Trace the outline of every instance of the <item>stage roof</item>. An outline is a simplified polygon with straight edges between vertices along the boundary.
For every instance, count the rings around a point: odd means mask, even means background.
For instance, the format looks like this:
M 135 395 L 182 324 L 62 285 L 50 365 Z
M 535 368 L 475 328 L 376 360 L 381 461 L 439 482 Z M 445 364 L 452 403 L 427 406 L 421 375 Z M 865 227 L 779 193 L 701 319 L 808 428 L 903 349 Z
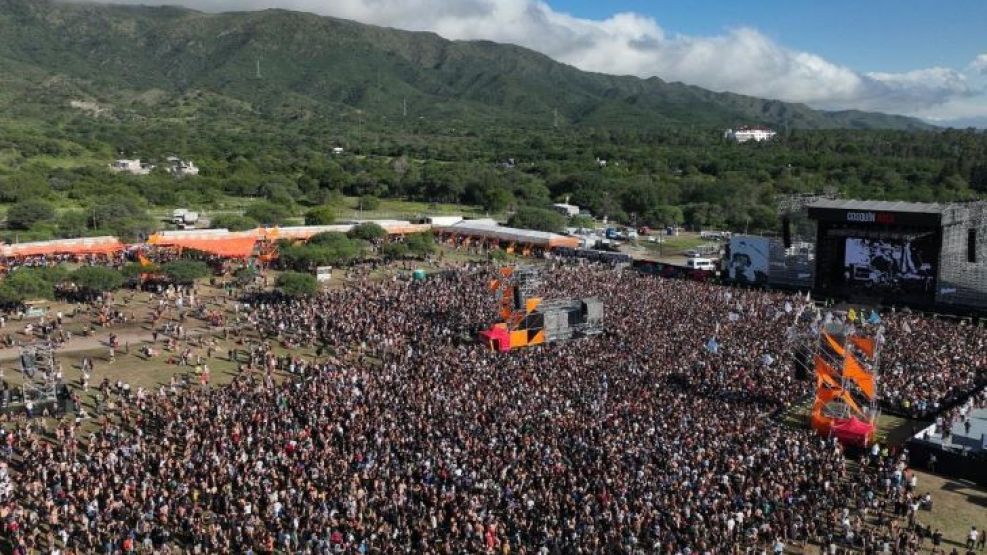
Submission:
M 891 212 L 926 214 L 941 214 L 946 210 L 946 205 L 933 203 L 923 203 L 896 201 L 888 201 L 833 199 L 821 199 L 806 205 L 811 209 L 830 209 L 860 211 Z

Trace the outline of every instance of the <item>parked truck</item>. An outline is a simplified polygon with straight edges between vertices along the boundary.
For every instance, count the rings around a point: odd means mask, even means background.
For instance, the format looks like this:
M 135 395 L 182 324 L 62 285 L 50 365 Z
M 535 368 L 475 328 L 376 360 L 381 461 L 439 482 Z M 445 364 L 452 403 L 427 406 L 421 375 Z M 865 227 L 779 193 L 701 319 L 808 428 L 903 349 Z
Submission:
M 199 214 L 200 213 L 181 208 L 173 210 L 172 219 L 172 223 L 182 227 L 188 227 L 193 226 L 199 221 Z

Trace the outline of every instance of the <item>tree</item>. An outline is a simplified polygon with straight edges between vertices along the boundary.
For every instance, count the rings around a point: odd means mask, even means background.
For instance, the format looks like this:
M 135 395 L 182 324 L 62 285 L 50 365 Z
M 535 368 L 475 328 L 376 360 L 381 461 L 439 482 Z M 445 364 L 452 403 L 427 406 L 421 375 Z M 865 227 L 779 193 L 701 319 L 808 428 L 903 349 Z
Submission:
M 23 267 L 17 268 L 10 272 L 0 284 L 0 302 L 9 303 L 17 303 L 33 299 L 54 299 L 54 286 L 63 281 L 67 275 L 67 271 L 60 266 L 52 267 Z
M 376 196 L 370 195 L 364 195 L 358 198 L 358 207 L 361 211 L 364 210 L 370 211 L 377 210 L 380 205 L 380 200 Z
M 493 213 L 498 213 L 503 211 L 514 202 L 514 198 L 510 191 L 498 186 L 494 186 L 486 190 L 482 195 L 482 205 L 485 211 Z
M 210 225 L 213 228 L 224 228 L 233 231 L 244 231 L 256 228 L 258 224 L 257 220 L 245 215 L 227 214 L 222 214 L 211 218 Z
M 264 225 L 280 225 L 291 216 L 290 211 L 284 206 L 265 201 L 260 201 L 252 204 L 246 209 L 244 215 Z
M 371 222 L 366 222 L 357 225 L 348 232 L 347 236 L 353 239 L 360 239 L 371 242 L 382 239 L 387 236 L 387 232 L 378 224 Z
M 509 219 L 508 225 L 512 227 L 559 233 L 565 230 L 566 218 L 557 212 L 550 210 L 532 207 L 522 207 Z
M 257 270 L 252 265 L 249 265 L 238 268 L 233 275 L 237 284 L 241 286 L 245 286 L 254 282 L 258 275 Z
M 324 205 L 313 208 L 306 212 L 305 217 L 305 225 L 331 225 L 335 220 L 335 212 L 332 206 Z
M 592 217 L 582 214 L 578 214 L 569 218 L 569 225 L 572 227 L 587 229 L 592 229 L 595 227 L 595 223 Z
M 209 266 L 205 263 L 200 261 L 186 260 L 176 260 L 162 265 L 161 270 L 171 281 L 180 284 L 190 284 L 199 279 L 209 276 L 212 272 Z
M 40 199 L 27 199 L 19 202 L 11 206 L 7 213 L 7 222 L 9 228 L 24 230 L 28 229 L 36 223 L 51 221 L 55 215 L 55 210 L 51 203 Z
M 290 297 L 297 298 L 309 297 L 315 295 L 318 291 L 318 283 L 314 276 L 310 274 L 291 271 L 287 271 L 279 274 L 276 280 L 275 286 L 281 293 Z
M 132 262 L 120 267 L 120 273 L 126 278 L 135 278 L 143 274 L 154 274 L 158 273 L 162 270 L 159 265 L 152 263 L 146 264 L 142 264 L 138 262 Z
M 311 271 L 320 266 L 349 264 L 363 256 L 365 245 L 363 241 L 349 238 L 344 234 L 337 232 L 327 232 L 314 235 L 306 244 L 294 244 L 288 241 L 279 242 L 279 257 L 283 266 L 302 271 Z
M 424 257 L 435 252 L 436 248 L 434 237 L 430 232 L 424 232 L 409 235 L 405 241 L 408 253 L 416 257 Z
M 395 260 L 407 257 L 409 253 L 408 245 L 402 242 L 392 242 L 384 245 L 381 249 L 381 253 L 384 258 L 390 260 Z
M 104 292 L 116 290 L 123 286 L 125 279 L 121 272 L 108 267 L 96 266 L 85 266 L 78 269 L 71 274 L 71 280 L 79 289 L 83 293 L 89 296 L 96 296 Z

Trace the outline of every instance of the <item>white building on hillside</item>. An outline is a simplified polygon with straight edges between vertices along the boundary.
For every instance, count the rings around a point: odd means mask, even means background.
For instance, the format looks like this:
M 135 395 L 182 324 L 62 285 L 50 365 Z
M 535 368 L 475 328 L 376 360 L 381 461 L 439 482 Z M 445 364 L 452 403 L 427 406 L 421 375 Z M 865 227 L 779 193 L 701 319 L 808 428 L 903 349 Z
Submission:
M 743 127 L 736 130 L 729 129 L 724 132 L 724 139 L 732 140 L 741 143 L 753 140 L 758 142 L 770 140 L 776 135 L 775 131 L 766 128 L 754 127 Z
M 578 206 L 566 203 L 553 203 L 553 209 L 562 215 L 569 217 L 575 216 L 580 214 L 580 209 Z
M 117 159 L 110 166 L 111 169 L 118 172 L 124 172 L 136 175 L 148 175 L 154 168 L 153 164 L 143 163 L 138 159 L 131 160 L 129 159 Z
M 167 159 L 169 163 L 169 167 L 168 171 L 177 177 L 194 176 L 199 175 L 199 168 L 190 160 L 182 160 L 177 157 L 172 156 Z

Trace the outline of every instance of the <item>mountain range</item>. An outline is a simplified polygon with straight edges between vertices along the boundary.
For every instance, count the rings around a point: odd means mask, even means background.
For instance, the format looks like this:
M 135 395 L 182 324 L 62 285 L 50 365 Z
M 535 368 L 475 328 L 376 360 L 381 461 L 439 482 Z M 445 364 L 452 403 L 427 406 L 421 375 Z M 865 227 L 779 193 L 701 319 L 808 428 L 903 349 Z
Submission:
M 198 110 L 207 105 L 216 118 L 240 112 L 271 118 L 349 115 L 377 124 L 417 119 L 467 126 L 498 125 L 524 127 L 579 126 L 616 129 L 644 129 L 675 126 L 726 127 L 765 125 L 781 129 L 928 129 L 933 127 L 914 118 L 857 111 L 818 111 L 802 105 L 709 90 L 661 80 L 584 72 L 522 47 L 481 41 L 450 41 L 432 33 L 401 31 L 316 15 L 280 10 L 211 14 L 181 8 L 58 3 L 47 0 L 0 0 L 0 102 L 9 112 L 42 116 L 54 106 L 107 115 L 138 117 L 178 113 L 184 98 L 199 97 Z

